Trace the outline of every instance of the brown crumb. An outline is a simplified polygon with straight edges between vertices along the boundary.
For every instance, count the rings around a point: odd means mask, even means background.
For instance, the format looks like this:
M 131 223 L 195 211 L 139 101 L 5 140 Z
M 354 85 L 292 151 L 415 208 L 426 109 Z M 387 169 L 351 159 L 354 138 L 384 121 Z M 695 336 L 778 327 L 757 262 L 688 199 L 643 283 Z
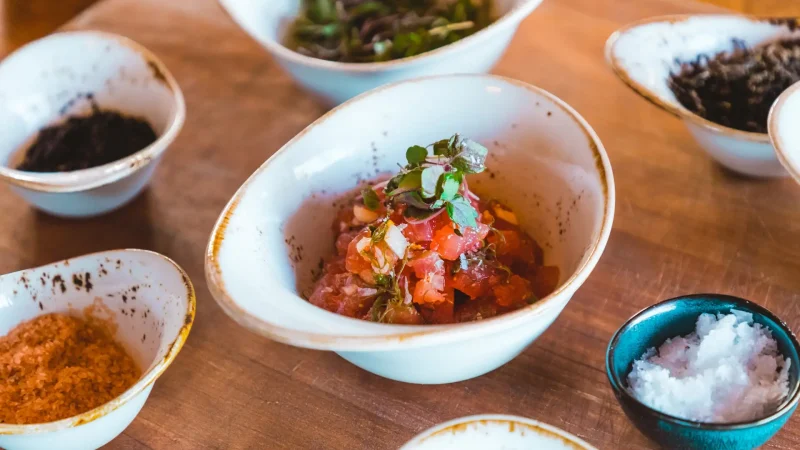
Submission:
M 65 419 L 88 411 L 104 404 L 120 395 L 137 381 L 141 373 L 136 364 L 120 345 L 114 341 L 108 330 L 74 317 L 61 314 L 47 314 L 19 325 L 6 336 L 0 338 L 0 423 L 13 424 L 25 424 L 44 423 Z

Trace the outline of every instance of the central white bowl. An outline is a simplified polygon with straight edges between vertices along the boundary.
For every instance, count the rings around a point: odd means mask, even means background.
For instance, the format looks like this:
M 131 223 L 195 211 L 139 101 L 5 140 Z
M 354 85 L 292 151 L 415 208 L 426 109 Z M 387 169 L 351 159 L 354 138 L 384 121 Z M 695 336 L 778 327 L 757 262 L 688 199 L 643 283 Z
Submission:
M 463 75 L 430 78 L 399 83 L 367 93 L 328 113 L 288 143 L 251 176 L 225 208 L 212 233 L 206 256 L 206 276 L 213 296 L 230 316 L 255 332 L 291 345 L 333 351 L 362 368 L 391 379 L 419 383 L 446 383 L 474 377 L 495 369 L 517 355 L 551 324 L 595 266 L 608 240 L 614 212 L 614 183 L 608 158 L 596 134 L 573 109 L 547 92 L 520 82 L 489 75 Z M 321 258 L 334 252 L 331 224 L 342 198 L 362 181 L 384 172 L 396 171 L 409 145 L 430 143 L 457 133 L 470 137 L 489 146 L 488 171 L 469 181 L 478 194 L 502 200 L 516 211 L 525 230 L 544 247 L 546 263 L 561 268 L 560 286 L 550 295 L 535 304 L 515 312 L 478 322 L 448 325 L 405 326 L 374 323 L 336 315 L 308 303 L 301 295 L 312 287 Z

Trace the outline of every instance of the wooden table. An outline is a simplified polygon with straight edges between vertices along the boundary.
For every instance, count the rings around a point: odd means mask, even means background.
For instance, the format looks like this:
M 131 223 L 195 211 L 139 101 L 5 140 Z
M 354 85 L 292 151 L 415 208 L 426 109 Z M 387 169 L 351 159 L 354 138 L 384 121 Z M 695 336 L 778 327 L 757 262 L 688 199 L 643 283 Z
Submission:
M 614 77 L 603 61 L 604 40 L 621 24 L 657 14 L 715 10 L 710 6 L 676 0 L 548 0 L 524 23 L 496 72 L 541 86 L 573 105 L 595 128 L 609 152 L 617 183 L 617 215 L 609 245 L 597 268 L 553 326 L 517 359 L 492 373 L 470 381 L 442 386 L 415 386 L 389 381 L 365 372 L 330 353 L 291 348 L 248 333 L 226 317 L 206 291 L 203 272 L 204 248 L 215 218 L 239 185 L 272 153 L 325 111 L 293 84 L 262 49 L 235 26 L 213 0 L 105 0 L 75 19 L 67 28 L 97 28 L 127 35 L 158 53 L 174 73 L 187 96 L 188 121 L 147 191 L 129 206 L 99 219 L 75 221 L 57 219 L 32 211 L 3 186 L 0 198 L 0 272 L 10 272 L 94 251 L 125 247 L 152 249 L 172 257 L 188 271 L 198 291 L 198 316 L 187 346 L 158 383 L 139 417 L 109 449 L 247 449 L 251 448 L 332 449 L 394 449 L 420 431 L 450 418 L 479 413 L 509 413 L 540 419 L 575 434 L 602 449 L 648 448 L 652 446 L 626 419 L 612 395 L 604 373 L 604 353 L 611 334 L 632 314 L 655 301 L 685 293 L 720 292 L 743 296 L 766 306 L 800 330 L 800 187 L 789 179 L 765 181 L 744 179 L 723 170 L 702 153 L 679 121 L 638 97 Z M 800 448 L 800 414 L 766 446 L 775 449 Z

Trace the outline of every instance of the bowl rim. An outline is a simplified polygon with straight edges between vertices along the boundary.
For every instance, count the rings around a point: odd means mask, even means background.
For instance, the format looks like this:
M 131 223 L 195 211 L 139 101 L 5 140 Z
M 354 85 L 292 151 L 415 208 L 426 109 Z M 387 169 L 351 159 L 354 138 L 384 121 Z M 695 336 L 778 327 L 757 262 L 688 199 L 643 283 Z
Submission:
M 438 75 L 391 83 L 364 93 L 332 109 L 295 136 L 263 163 L 240 187 L 222 211 L 211 232 L 205 256 L 205 274 L 208 287 L 217 304 L 236 322 L 256 333 L 285 344 L 322 350 L 349 351 L 364 351 L 431 346 L 439 343 L 456 341 L 464 337 L 478 337 L 517 326 L 556 308 L 565 306 L 571 296 L 586 280 L 598 262 L 605 248 L 611 232 L 615 208 L 615 186 L 610 161 L 601 141 L 586 120 L 564 101 L 543 89 L 524 82 L 501 76 L 489 74 L 456 74 L 452 75 Z M 480 321 L 441 325 L 406 325 L 376 324 L 394 332 L 376 336 L 338 335 L 299 331 L 269 323 L 249 313 L 239 306 L 226 289 L 222 277 L 218 256 L 224 240 L 230 216 L 234 213 L 241 197 L 255 178 L 265 171 L 279 155 L 290 150 L 298 140 L 316 126 L 328 120 L 339 111 L 368 97 L 399 86 L 453 78 L 503 82 L 544 97 L 567 114 L 587 137 L 589 150 L 594 153 L 595 162 L 603 188 L 603 215 L 597 235 L 585 251 L 585 259 L 555 291 L 535 303 L 515 311 Z M 363 322 L 359 319 L 345 317 L 345 319 Z
M 768 21 L 770 18 L 744 14 L 707 13 L 709 14 L 677 14 L 656 16 L 635 21 L 627 24 L 614 31 L 607 40 L 604 48 L 606 61 L 617 77 L 638 94 L 650 102 L 677 117 L 712 132 L 747 141 L 770 144 L 770 140 L 768 134 L 740 130 L 722 125 L 704 118 L 686 109 L 678 101 L 674 104 L 663 100 L 656 94 L 644 85 L 633 79 L 621 64 L 615 53 L 615 47 L 621 36 L 635 28 L 656 23 L 675 23 L 698 17 L 709 18 L 740 18 L 758 22 Z
M 754 312 L 771 320 L 789 337 L 790 344 L 794 346 L 796 352 L 800 355 L 800 344 L 792 331 L 787 324 L 766 308 L 751 301 L 743 298 L 725 294 L 705 293 L 698 293 L 671 298 L 649 306 L 639 311 L 626 321 L 613 335 L 606 350 L 606 374 L 613 391 L 620 396 L 644 409 L 650 414 L 662 420 L 680 425 L 697 429 L 724 431 L 745 429 L 762 425 L 777 419 L 790 411 L 797 405 L 800 398 L 800 376 L 795 382 L 786 398 L 777 410 L 763 418 L 747 421 L 724 423 L 703 422 L 685 419 L 659 411 L 645 404 L 630 394 L 614 370 L 613 356 L 621 336 L 625 332 L 639 320 L 650 315 L 655 314 L 657 310 L 674 303 L 684 300 L 698 299 L 711 300 L 722 300 L 740 305 L 743 311 Z
M 486 32 L 509 26 L 515 22 L 520 22 L 541 4 L 543 0 L 520 0 L 510 10 L 482 29 L 464 38 L 433 50 L 409 57 L 380 62 L 364 63 L 331 61 L 304 55 L 290 49 L 271 37 L 259 38 L 255 37 L 243 26 L 238 21 L 231 12 L 231 8 L 226 6 L 233 3 L 237 0 L 217 0 L 222 8 L 230 17 L 235 24 L 240 28 L 252 39 L 263 46 L 271 53 L 290 62 L 308 67 L 339 72 L 364 73 L 379 72 L 386 69 L 396 69 L 402 66 L 417 64 L 430 57 L 457 50 L 467 44 L 485 38 Z
M 78 30 L 57 32 L 31 42 L 10 53 L 0 64 L 0 66 L 16 56 L 37 46 L 44 45 L 57 40 L 78 37 L 92 37 L 115 43 L 133 50 L 151 67 L 157 77 L 172 94 L 174 115 L 163 132 L 159 134 L 154 142 L 130 155 L 100 166 L 65 172 L 34 172 L 18 170 L 10 167 L 5 163 L 0 165 L 0 179 L 17 186 L 40 192 L 57 193 L 66 193 L 84 191 L 107 185 L 126 177 L 143 168 L 161 156 L 177 137 L 185 121 L 186 109 L 184 96 L 175 78 L 160 59 L 147 48 L 127 37 L 113 33 L 95 30 Z
M 175 339 L 167 346 L 168 350 L 165 356 L 149 370 L 141 375 L 137 382 L 120 395 L 106 403 L 86 412 L 77 415 L 51 422 L 34 424 L 0 424 L 0 436 L 11 435 L 30 435 L 48 433 L 78 427 L 104 417 L 123 406 L 136 397 L 155 382 L 173 362 L 185 343 L 191 330 L 196 312 L 196 294 L 192 283 L 187 273 L 174 261 L 166 256 L 150 250 L 132 249 L 118 249 L 91 253 L 23 270 L 23 271 L 39 269 L 80 259 L 100 258 L 109 254 L 117 254 L 144 255 L 158 258 L 169 263 L 182 278 L 186 291 L 187 306 L 183 323 Z
M 783 166 L 799 184 L 800 182 L 800 167 L 791 163 L 788 157 L 789 150 L 779 131 L 778 117 L 780 116 L 785 105 L 789 98 L 797 93 L 800 89 L 800 82 L 796 82 L 781 94 L 771 108 L 768 117 L 768 134 L 778 159 Z
M 456 418 L 430 427 L 415 436 L 403 445 L 399 450 L 413 450 L 420 444 L 424 443 L 427 439 L 448 431 L 456 432 L 461 427 L 476 423 L 482 424 L 486 422 L 506 423 L 510 426 L 519 425 L 550 437 L 562 440 L 571 446 L 578 446 L 574 449 L 589 450 L 596 450 L 596 448 L 582 439 L 574 435 L 552 425 L 533 419 L 521 416 L 502 414 L 480 414 Z

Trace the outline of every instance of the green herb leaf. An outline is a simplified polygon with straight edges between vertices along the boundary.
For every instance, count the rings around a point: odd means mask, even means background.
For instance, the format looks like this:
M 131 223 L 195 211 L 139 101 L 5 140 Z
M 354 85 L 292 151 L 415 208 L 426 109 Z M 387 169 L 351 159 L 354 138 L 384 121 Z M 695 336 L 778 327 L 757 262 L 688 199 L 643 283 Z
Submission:
M 434 155 L 441 156 L 450 156 L 450 143 L 451 139 L 446 139 L 438 141 L 433 144 Z
M 378 209 L 380 205 L 380 201 L 375 191 L 370 187 L 365 187 L 362 191 L 363 200 L 364 204 L 369 210 L 374 211 Z
M 406 158 L 409 164 L 415 165 L 420 164 L 425 161 L 425 158 L 429 155 L 426 148 L 416 145 L 408 148 L 406 154 Z
M 309 17 L 316 22 L 326 22 L 336 20 L 336 10 L 334 0 L 315 0 L 309 5 L 308 14 Z
M 429 210 L 431 205 L 428 205 L 417 191 L 410 191 L 408 192 L 404 192 L 394 197 L 394 201 L 401 203 L 420 209 L 425 210 Z
M 420 167 L 395 177 L 387 184 L 387 188 L 388 196 L 394 196 L 406 192 L 419 190 L 421 186 L 421 177 L 422 171 Z
M 439 182 L 439 178 L 444 174 L 444 167 L 439 165 L 433 165 L 424 169 L 421 174 L 421 180 L 422 196 L 426 198 L 432 198 L 436 196 L 437 187 Z
M 482 145 L 470 139 L 464 139 L 459 144 L 459 150 L 452 162 L 453 166 L 467 174 L 479 173 L 485 170 L 485 161 L 488 154 L 488 149 Z
M 461 183 L 461 178 L 460 173 L 446 173 L 443 178 L 441 192 L 439 198 L 444 201 L 450 201 L 454 199 L 460 187 Z
M 447 211 L 449 216 L 454 223 L 461 226 L 473 228 L 477 228 L 477 221 L 478 213 L 464 197 L 460 196 L 456 196 L 454 199 L 447 203 Z

